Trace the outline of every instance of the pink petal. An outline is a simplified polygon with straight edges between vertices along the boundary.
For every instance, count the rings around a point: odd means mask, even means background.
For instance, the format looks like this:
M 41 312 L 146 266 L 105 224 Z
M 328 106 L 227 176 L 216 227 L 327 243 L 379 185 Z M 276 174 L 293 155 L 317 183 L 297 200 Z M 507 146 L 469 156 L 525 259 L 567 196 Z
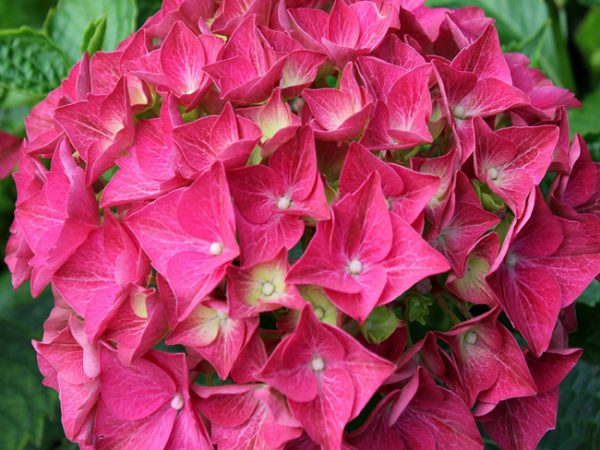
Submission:
M 178 312 L 180 318 L 184 318 L 218 283 L 224 274 L 226 265 L 240 253 L 235 238 L 235 230 L 233 220 L 233 213 L 223 167 L 217 163 L 195 181 L 191 187 L 174 191 L 151 203 L 128 218 L 127 222 L 157 271 L 167 278 L 179 301 L 184 302 Z M 221 194 L 218 196 L 213 195 L 214 189 Z
M 160 368 L 149 361 L 140 359 L 128 367 L 123 366 L 117 359 L 115 354 L 110 350 L 102 348 L 100 352 L 101 364 L 101 379 L 103 384 L 102 397 L 108 408 L 113 415 L 125 421 L 136 420 L 147 417 L 172 400 L 176 393 L 176 386 L 173 380 Z
M 509 69 L 501 49 L 497 32 L 494 26 L 490 24 L 476 41 L 469 46 L 465 48 L 456 56 L 452 62 L 452 67 L 458 70 L 475 73 L 480 79 L 493 78 L 508 84 L 512 84 L 512 80 Z

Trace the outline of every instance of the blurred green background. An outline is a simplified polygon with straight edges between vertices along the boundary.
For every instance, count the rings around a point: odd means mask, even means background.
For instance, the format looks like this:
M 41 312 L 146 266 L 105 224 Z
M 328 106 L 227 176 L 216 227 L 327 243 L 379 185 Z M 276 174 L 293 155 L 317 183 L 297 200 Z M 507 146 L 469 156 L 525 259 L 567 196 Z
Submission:
M 83 51 L 111 50 L 160 6 L 160 0 L 0 0 L 0 129 L 22 136 L 24 132 L 24 119 L 32 107 L 57 85 Z M 428 5 L 450 7 L 479 6 L 495 19 L 504 49 L 528 54 L 533 64 L 544 71 L 556 84 L 573 90 L 584 103 L 583 108 L 570 112 L 571 130 L 582 134 L 588 142 L 595 160 L 600 161 L 600 0 L 428 0 Z M 66 449 L 75 447 L 63 438 L 56 395 L 48 389 L 43 389 L 30 339 L 41 337 L 42 323 L 50 310 L 52 301 L 48 292 L 33 302 L 25 286 L 13 293 L 6 265 L 0 264 L 0 450 L 39 449 Z M 572 344 L 585 349 L 583 359 L 561 386 L 558 429 L 548 434 L 539 446 L 543 449 L 586 450 L 600 449 L 600 283 L 595 281 L 577 302 L 579 328 L 572 336 Z M 15 195 L 12 179 L 0 180 L 0 253 L 3 259 Z

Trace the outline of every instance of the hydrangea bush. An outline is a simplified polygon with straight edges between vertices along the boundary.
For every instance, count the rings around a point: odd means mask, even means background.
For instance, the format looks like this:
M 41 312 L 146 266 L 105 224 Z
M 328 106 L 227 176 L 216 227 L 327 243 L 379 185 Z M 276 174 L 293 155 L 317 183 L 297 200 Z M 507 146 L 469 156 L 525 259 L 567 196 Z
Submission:
M 19 193 L 6 258 L 15 288 L 29 279 L 34 297 L 51 284 L 55 302 L 41 342 L 34 342 L 45 384 L 59 392 L 65 436 L 87 449 L 479 449 L 485 436 L 504 449 L 534 449 L 544 433 L 555 426 L 559 384 L 582 354 L 568 345 L 567 335 L 575 326 L 573 302 L 600 271 L 600 172 L 579 135 L 571 143 L 566 108 L 579 105 L 571 93 L 554 85 L 521 54 L 502 52 L 494 24 L 478 9 L 426 8 L 421 0 L 334 1 L 310 0 L 165 0 L 161 9 L 114 51 L 85 55 L 62 84 L 32 110 L 14 179 Z

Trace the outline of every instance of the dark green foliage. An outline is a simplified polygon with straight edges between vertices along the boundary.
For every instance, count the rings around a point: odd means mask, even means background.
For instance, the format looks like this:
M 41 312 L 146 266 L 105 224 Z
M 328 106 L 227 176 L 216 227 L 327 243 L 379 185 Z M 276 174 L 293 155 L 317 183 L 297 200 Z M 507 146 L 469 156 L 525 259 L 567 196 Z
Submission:
M 0 31 L 0 86 L 10 90 L 35 95 L 43 96 L 59 84 L 68 73 L 71 63 L 69 59 L 45 34 L 26 28 L 21 28 L 17 30 L 6 30 Z
M 600 449 L 600 367 L 582 360 L 566 378 L 560 386 L 559 415 L 557 423 L 557 429 L 545 436 L 539 446 L 540 450 L 556 450 L 560 449 L 579 450 L 595 450 Z
M 42 377 L 37 368 L 36 356 L 31 346 L 31 339 L 41 339 L 42 325 L 52 306 L 51 296 L 47 291 L 37 300 L 32 300 L 26 285 L 14 293 L 11 288 L 9 274 L 3 271 L 0 282 L 0 340 L 2 347 L 0 354 L 0 448 L 8 450 L 25 448 L 27 443 L 32 448 L 41 448 L 47 433 L 53 433 L 45 423 L 49 420 L 58 420 L 57 398 L 55 393 L 41 385 Z

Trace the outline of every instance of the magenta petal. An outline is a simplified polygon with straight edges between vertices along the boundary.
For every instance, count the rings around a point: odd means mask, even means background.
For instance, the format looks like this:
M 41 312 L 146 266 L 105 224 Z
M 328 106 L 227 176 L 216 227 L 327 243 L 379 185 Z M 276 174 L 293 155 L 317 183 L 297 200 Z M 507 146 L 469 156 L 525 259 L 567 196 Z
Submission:
M 19 149 L 21 145 L 21 139 L 6 133 L 0 131 L 0 179 L 6 177 L 12 170 L 15 166 L 19 158 Z
M 165 405 L 147 418 L 136 420 L 126 420 L 112 415 L 105 402 L 100 400 L 94 425 L 94 434 L 100 437 L 95 442 L 96 449 L 107 450 L 117 448 L 125 448 L 129 445 L 133 448 L 149 448 L 162 449 L 166 444 L 172 431 L 178 411 L 168 405 Z
M 267 381 L 271 385 L 279 390 L 292 400 L 299 402 L 309 402 L 315 399 L 319 394 L 318 374 L 312 369 L 313 359 L 320 358 L 327 367 L 343 358 L 345 350 L 342 344 L 333 333 L 317 320 L 311 308 L 307 306 L 303 309 L 301 317 L 295 332 L 279 345 L 274 353 L 270 356 L 262 370 L 258 375 L 259 379 Z
M 226 265 L 240 253 L 235 238 L 235 231 L 232 206 L 222 165 L 217 163 L 195 181 L 192 186 L 174 191 L 151 203 L 128 218 L 127 223 L 150 258 L 153 267 L 167 279 L 179 300 L 186 303 L 178 312 L 180 318 L 184 318 L 218 283 L 224 274 Z M 216 188 L 220 195 L 216 196 L 211 193 Z
M 257 318 L 243 319 L 238 320 L 230 318 L 227 313 L 225 303 L 217 301 L 208 301 L 194 308 L 188 317 L 177 325 L 167 340 L 168 345 L 180 344 L 192 349 L 201 355 L 213 365 L 221 379 L 227 378 L 239 355 L 252 336 L 258 324 Z
M 356 417 L 360 413 L 372 396 L 375 389 L 383 384 L 386 379 L 396 370 L 396 366 L 387 360 L 377 356 L 369 351 L 356 340 L 350 337 L 343 331 L 337 328 L 330 327 L 330 330 L 343 342 L 347 355 L 344 365 L 354 384 L 355 394 L 351 417 Z
M 327 449 L 341 448 L 343 429 L 351 417 L 354 397 L 352 387 L 352 381 L 347 370 L 333 368 L 326 371 L 320 378 L 320 388 L 317 396 L 314 400 L 306 402 L 297 402 L 289 399 L 290 409 L 312 439 Z
M 360 322 L 364 322 L 373 309 L 379 304 L 384 288 L 388 279 L 388 274 L 383 266 L 379 265 L 370 265 L 369 267 L 365 267 L 360 275 L 354 278 L 356 282 L 360 287 L 360 292 L 356 293 L 350 293 L 338 292 L 334 289 L 327 287 L 326 292 L 333 303 L 343 312 Z
M 498 310 L 496 310 L 454 327 L 454 328 L 441 336 L 450 344 L 462 378 L 466 395 L 465 402 L 472 407 L 477 399 L 487 403 L 498 403 L 503 400 L 520 396 L 535 395 L 537 391 L 537 387 L 530 373 L 519 345 L 509 331 L 497 322 Z
M 101 378 L 103 385 L 102 398 L 113 415 L 125 421 L 141 419 L 150 415 L 172 400 L 176 393 L 176 386 L 174 382 L 164 371 L 154 364 L 145 360 L 140 360 L 128 367 L 123 366 L 116 358 L 115 354 L 107 349 L 102 349 L 100 353 L 101 357 Z
M 468 407 L 453 393 L 436 385 L 424 369 L 420 368 L 401 391 L 393 391 L 381 401 L 365 424 L 351 436 L 350 442 L 360 449 L 370 448 L 374 444 L 388 450 L 399 448 L 435 448 L 437 444 L 449 449 L 458 445 L 460 449 L 478 450 L 483 448 L 483 443 Z
M 188 450 L 210 448 L 211 444 L 209 436 L 201 419 L 197 417 L 190 407 L 186 405 L 177 417 L 171 433 L 170 438 L 165 448 L 167 450 Z
M 29 261 L 32 271 L 31 291 L 34 296 L 38 295 L 56 272 L 85 240 L 88 234 L 97 227 L 98 219 L 97 205 L 92 191 L 86 187 L 82 169 L 77 166 L 71 155 L 71 150 L 66 140 L 62 140 L 53 156 L 51 168 L 42 187 L 20 204 L 15 214 L 17 223 L 34 256 Z
M 452 67 L 458 70 L 475 73 L 480 79 L 493 78 L 512 85 L 512 80 L 508 66 L 501 49 L 497 32 L 494 26 L 490 24 L 476 41 L 469 46 L 465 48 L 456 56 L 452 62 Z
M 164 78 L 175 94 L 191 107 L 199 91 L 208 86 L 206 82 L 208 77 L 203 70 L 203 66 L 208 62 L 212 62 L 206 57 L 203 43 L 194 33 L 181 22 L 176 22 L 164 41 L 160 51 L 160 61 Z M 215 38 L 210 44 L 218 48 L 224 44 Z
M 460 117 L 471 117 L 478 116 L 487 117 L 508 109 L 519 106 L 526 106 L 529 102 L 529 97 L 518 89 L 508 84 L 492 78 L 488 78 L 478 82 L 474 89 L 465 96 L 454 108 L 455 114 Z
M 294 284 L 317 284 L 330 289 L 335 289 L 339 292 L 352 293 L 357 293 L 362 289 L 357 281 L 351 277 L 346 268 L 348 261 L 343 254 L 327 252 L 322 250 L 328 248 L 330 238 L 332 231 L 332 222 L 325 222 L 319 224 L 316 232 L 307 249 L 298 262 L 291 268 L 287 278 L 288 282 Z
M 392 216 L 392 222 L 394 230 L 394 239 L 391 251 L 385 261 L 388 276 L 388 280 L 378 305 L 382 305 L 391 301 L 410 287 L 428 276 L 444 272 L 449 269 L 448 261 L 439 253 L 426 243 L 416 231 L 400 217 Z
M 401 77 L 391 88 L 387 101 L 389 111 L 390 129 L 396 132 L 410 133 L 421 137 L 421 142 L 431 142 L 432 138 L 428 128 L 429 119 L 431 114 L 431 99 L 429 93 L 429 78 L 431 71 L 431 66 L 424 65 L 417 68 Z M 399 136 L 393 136 L 398 140 Z M 416 140 L 415 144 L 420 142 Z
M 511 399 L 497 405 L 490 413 L 478 418 L 487 434 L 504 449 L 511 450 L 523 449 L 534 450 L 544 434 L 555 427 L 558 404 L 558 388 L 534 396 Z
M 139 257 L 139 249 L 133 242 L 127 233 L 111 214 L 106 214 L 104 225 L 90 234 L 88 238 L 53 277 L 53 284 L 71 307 L 86 319 L 86 329 L 91 340 L 95 340 L 106 326 L 105 322 L 111 318 L 122 297 L 128 295 L 128 285 L 141 283 L 145 281 L 149 268 L 147 260 Z
M 490 278 L 491 286 L 501 293 L 500 300 L 502 305 L 514 326 L 518 329 L 538 356 L 548 348 L 552 332 L 557 321 L 560 308 L 560 286 L 555 278 L 543 268 L 531 267 L 517 267 L 513 275 L 505 269 L 500 269 L 494 278 Z

